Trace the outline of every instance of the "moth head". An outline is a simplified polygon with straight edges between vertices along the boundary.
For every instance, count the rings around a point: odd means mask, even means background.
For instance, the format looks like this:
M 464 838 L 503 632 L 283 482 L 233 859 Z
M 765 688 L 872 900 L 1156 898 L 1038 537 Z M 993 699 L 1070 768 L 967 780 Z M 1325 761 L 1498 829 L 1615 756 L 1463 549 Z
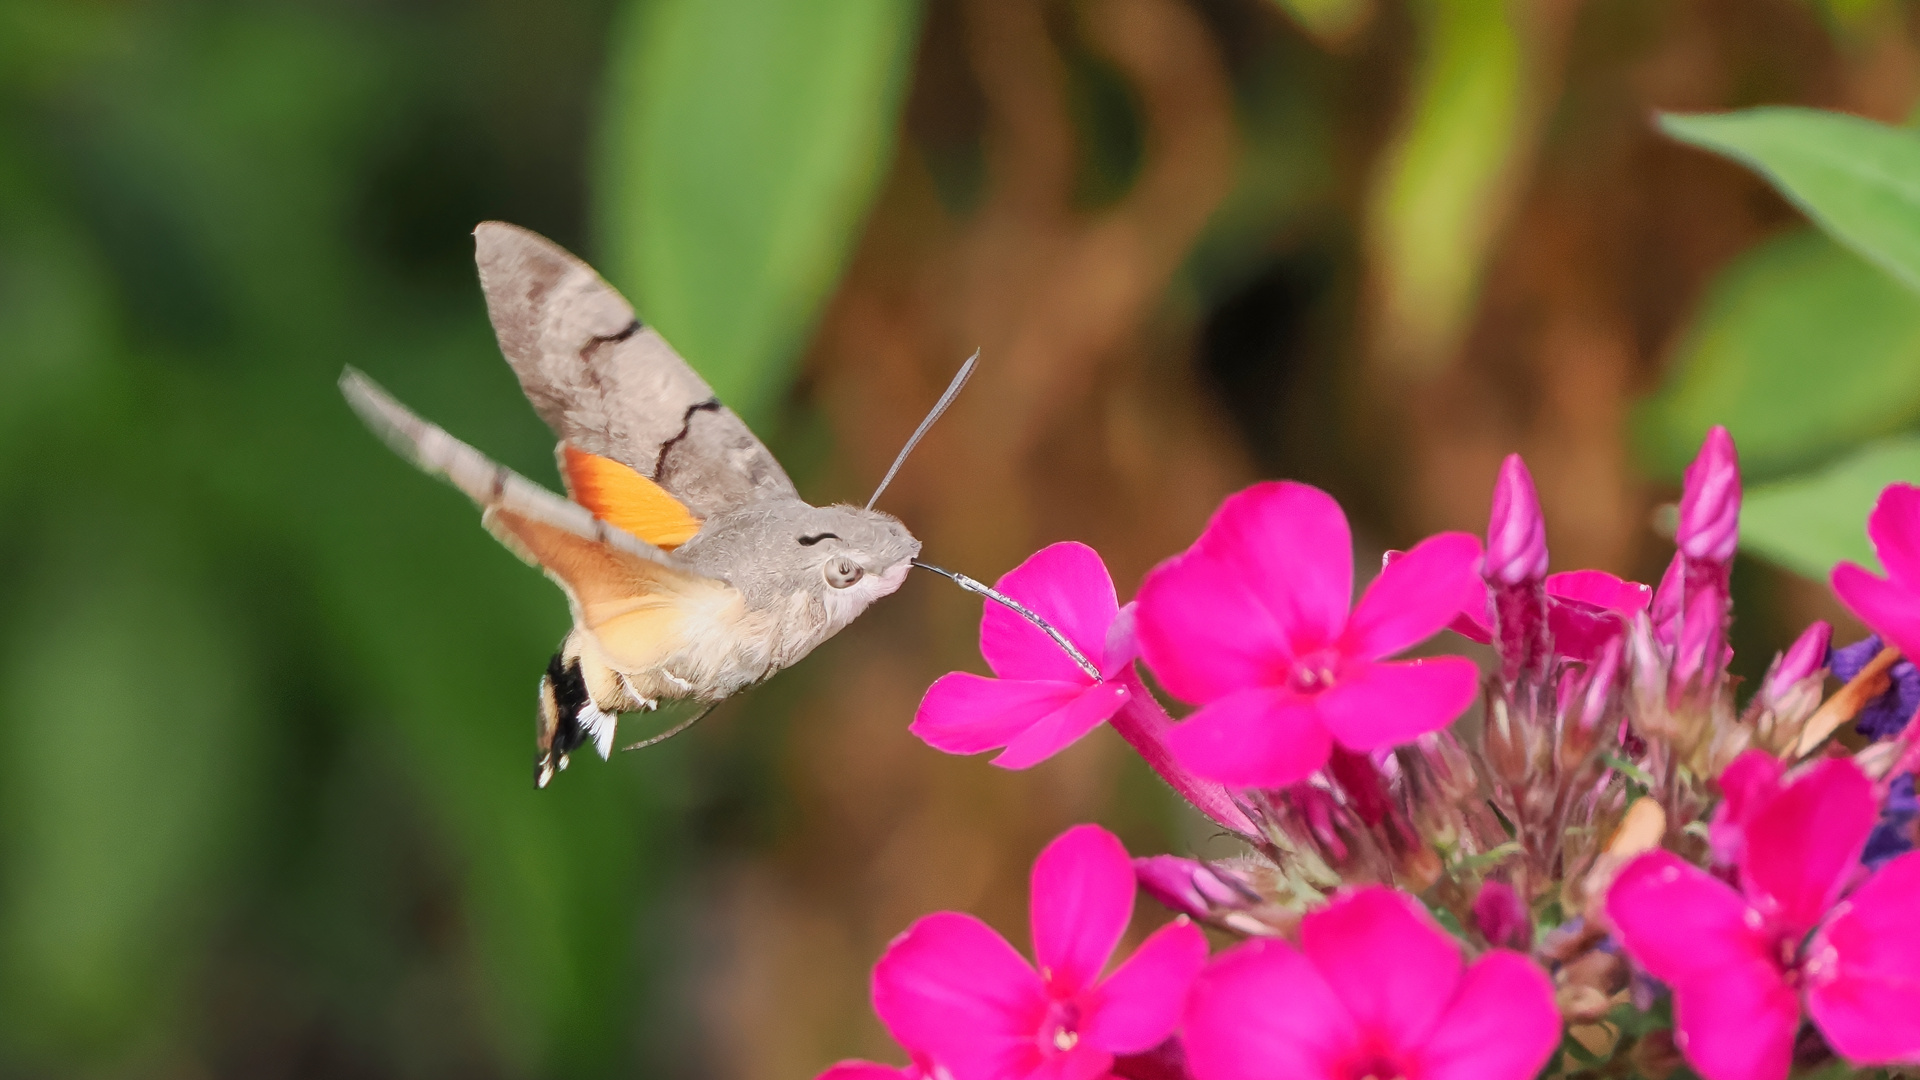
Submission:
M 835 619 L 850 619 L 875 600 L 894 592 L 904 580 L 921 545 L 898 520 L 885 513 L 843 505 L 807 509 L 793 521 L 786 541 L 795 555 L 796 576 L 788 586 L 816 595 Z

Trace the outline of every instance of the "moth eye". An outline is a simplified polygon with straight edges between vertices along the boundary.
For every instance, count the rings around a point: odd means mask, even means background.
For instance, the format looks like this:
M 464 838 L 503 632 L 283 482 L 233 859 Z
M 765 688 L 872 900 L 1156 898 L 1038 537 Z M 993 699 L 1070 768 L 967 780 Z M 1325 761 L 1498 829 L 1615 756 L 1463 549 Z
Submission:
M 841 556 L 826 563 L 824 572 L 828 584 L 837 589 L 844 589 L 851 586 L 862 578 L 864 574 L 863 568 L 851 560 Z

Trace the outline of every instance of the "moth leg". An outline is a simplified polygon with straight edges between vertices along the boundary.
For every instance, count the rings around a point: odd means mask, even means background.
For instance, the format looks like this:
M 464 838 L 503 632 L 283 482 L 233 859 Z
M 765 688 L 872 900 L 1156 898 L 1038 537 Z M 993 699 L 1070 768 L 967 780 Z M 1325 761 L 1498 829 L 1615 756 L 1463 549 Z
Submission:
M 691 695 L 696 691 L 693 684 L 681 678 L 662 667 L 658 673 L 683 695 Z
M 628 699 L 631 704 L 621 711 L 655 711 L 658 706 L 658 701 L 640 694 L 629 677 L 624 673 L 618 673 L 618 680 Z

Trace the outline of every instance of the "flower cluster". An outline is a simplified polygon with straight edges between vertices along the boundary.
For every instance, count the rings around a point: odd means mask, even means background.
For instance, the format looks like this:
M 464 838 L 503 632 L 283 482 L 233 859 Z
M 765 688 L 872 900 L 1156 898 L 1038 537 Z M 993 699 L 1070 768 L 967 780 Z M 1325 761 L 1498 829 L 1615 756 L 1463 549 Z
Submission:
M 873 971 L 874 1009 L 910 1059 L 905 1067 L 846 1062 L 826 1073 L 833 1080 L 1183 1080 L 1672 1076 L 1748 1080 L 1920 1065 L 1920 853 L 1915 853 L 1920 674 L 1906 658 L 1920 647 L 1920 489 L 1900 483 L 1884 491 L 1867 529 L 1886 574 L 1842 563 L 1832 588 L 1876 636 L 1836 649 L 1827 623 L 1809 626 L 1740 702 L 1728 637 L 1742 485 L 1733 440 L 1716 428 L 1685 477 L 1672 561 L 1656 589 L 1592 569 L 1550 574 L 1545 522 L 1525 463 L 1511 456 L 1497 477 L 1487 538 L 1442 533 L 1388 559 L 1356 600 L 1349 524 L 1333 498 L 1302 483 L 1263 483 L 1226 499 L 1193 546 L 1154 568 L 1124 607 L 1097 553 L 1078 543 L 1049 546 L 1003 578 L 997 588 L 1054 632 L 997 603 L 982 616 L 981 651 L 995 677 L 954 672 L 930 687 L 911 730 L 948 753 L 999 751 L 995 765 L 1025 769 L 1107 722 L 1182 796 L 1240 844 L 1234 858 L 1129 857 L 1117 839 L 1092 825 L 1068 830 L 1038 857 L 1031 887 L 1033 966 L 979 920 L 952 912 L 925 917 L 894 941 Z M 1140 891 L 1176 913 L 1110 972 Z M 1406 655 L 1448 630 L 1487 655 Z M 1140 669 L 1189 713 L 1171 718 Z M 1233 945 L 1210 957 L 1205 926 Z

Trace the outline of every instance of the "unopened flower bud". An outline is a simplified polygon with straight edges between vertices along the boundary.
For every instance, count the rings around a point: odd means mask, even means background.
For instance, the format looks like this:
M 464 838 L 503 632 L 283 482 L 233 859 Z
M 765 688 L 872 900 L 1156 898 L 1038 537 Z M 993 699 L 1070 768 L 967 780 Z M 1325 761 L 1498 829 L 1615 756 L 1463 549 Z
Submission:
M 1475 927 L 1490 946 L 1527 950 L 1532 946 L 1533 928 L 1526 906 L 1511 886 L 1501 881 L 1487 881 L 1482 886 L 1472 906 L 1471 913 Z
M 1725 427 L 1716 426 L 1708 434 L 1699 454 L 1686 471 L 1676 536 L 1676 544 L 1688 558 L 1719 563 L 1730 562 L 1736 550 L 1742 490 L 1736 448 Z
M 1592 663 L 1583 684 L 1578 711 L 1571 716 L 1582 731 L 1591 731 L 1599 725 L 1613 700 L 1625 653 L 1625 644 L 1622 637 L 1616 636 L 1607 642 Z
M 1678 640 L 1675 644 L 1671 685 L 1677 693 L 1691 683 L 1705 685 L 1726 662 L 1725 630 L 1727 604 L 1724 598 L 1706 589 L 1689 596 Z
M 1831 624 L 1816 619 L 1776 661 L 1766 680 L 1764 691 L 1769 699 L 1779 700 L 1785 698 L 1798 683 L 1825 670 L 1832 631 Z
M 1231 871 L 1205 862 L 1168 855 L 1134 858 L 1133 866 L 1140 889 L 1171 910 L 1202 921 L 1212 921 L 1224 912 L 1247 910 L 1261 903 L 1261 896 L 1249 883 Z
M 1654 592 L 1648 614 L 1655 638 L 1660 644 L 1671 646 L 1678 635 L 1683 601 L 1685 576 L 1685 554 L 1676 551 Z
M 1505 458 L 1494 491 L 1488 528 L 1484 575 L 1497 584 L 1512 585 L 1543 579 L 1549 566 L 1544 524 L 1534 484 L 1526 465 L 1517 453 Z

